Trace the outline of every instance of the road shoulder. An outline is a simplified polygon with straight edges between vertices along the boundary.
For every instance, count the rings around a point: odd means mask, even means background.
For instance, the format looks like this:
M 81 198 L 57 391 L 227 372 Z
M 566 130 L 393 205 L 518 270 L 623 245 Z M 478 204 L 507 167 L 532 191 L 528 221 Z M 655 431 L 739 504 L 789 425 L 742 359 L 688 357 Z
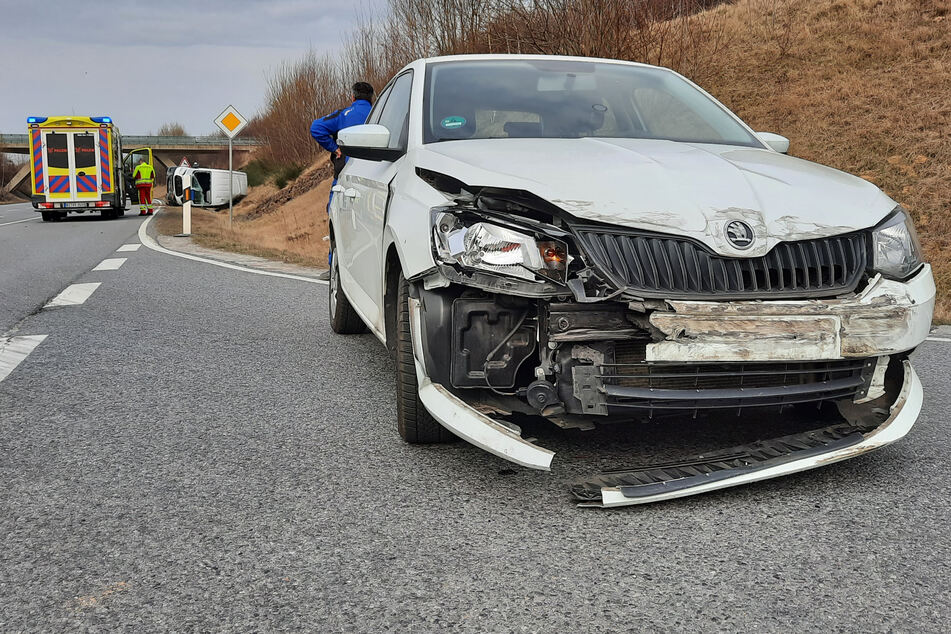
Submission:
M 263 274 L 294 278 L 320 283 L 326 283 L 318 278 L 324 269 L 303 266 L 256 256 L 215 249 L 196 244 L 190 237 L 179 237 L 163 235 L 158 231 L 153 223 L 146 221 L 140 230 L 140 238 L 147 247 L 164 251 L 190 259 L 202 261 L 232 268 L 237 268 Z

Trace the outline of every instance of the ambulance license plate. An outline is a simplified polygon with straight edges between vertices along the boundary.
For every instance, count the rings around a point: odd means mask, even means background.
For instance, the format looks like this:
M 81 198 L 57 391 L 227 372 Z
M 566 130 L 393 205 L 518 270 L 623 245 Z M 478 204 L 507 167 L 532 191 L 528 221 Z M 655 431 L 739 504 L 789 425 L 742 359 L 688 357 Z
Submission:
M 66 208 L 77 208 L 86 207 L 88 203 L 78 202 L 74 202 L 70 203 L 65 203 L 62 205 Z

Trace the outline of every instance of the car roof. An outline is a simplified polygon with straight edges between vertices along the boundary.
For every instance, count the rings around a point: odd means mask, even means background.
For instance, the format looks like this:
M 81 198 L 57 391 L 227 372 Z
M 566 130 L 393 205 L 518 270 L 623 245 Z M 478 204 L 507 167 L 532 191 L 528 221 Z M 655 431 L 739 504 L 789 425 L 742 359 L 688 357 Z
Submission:
M 407 68 L 422 65 L 449 62 L 478 61 L 506 61 L 529 60 L 554 60 L 578 62 L 607 63 L 663 70 L 673 72 L 669 68 L 636 62 L 615 59 L 575 56 L 553 55 L 507 54 L 467 54 L 463 55 L 453 55 L 424 58 L 417 59 L 406 66 Z

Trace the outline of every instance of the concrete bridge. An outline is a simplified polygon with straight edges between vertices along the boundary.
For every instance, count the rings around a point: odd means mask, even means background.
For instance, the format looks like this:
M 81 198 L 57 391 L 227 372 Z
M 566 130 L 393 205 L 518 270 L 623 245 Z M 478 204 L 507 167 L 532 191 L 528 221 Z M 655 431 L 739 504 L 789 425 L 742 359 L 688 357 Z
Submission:
M 192 162 L 206 163 L 214 159 L 225 158 L 225 168 L 228 143 L 227 138 L 215 136 L 159 136 L 121 135 L 123 151 L 146 147 L 152 148 L 154 159 L 167 169 L 178 164 L 184 155 Z M 0 134 L 0 153 L 21 154 L 25 155 L 29 153 L 29 142 L 27 134 Z M 247 163 L 253 150 L 263 144 L 260 140 L 244 137 L 239 137 L 233 140 L 234 164 L 238 169 Z M 26 162 L 9 183 L 0 190 L 0 195 L 13 191 L 28 179 L 30 171 L 29 162 Z

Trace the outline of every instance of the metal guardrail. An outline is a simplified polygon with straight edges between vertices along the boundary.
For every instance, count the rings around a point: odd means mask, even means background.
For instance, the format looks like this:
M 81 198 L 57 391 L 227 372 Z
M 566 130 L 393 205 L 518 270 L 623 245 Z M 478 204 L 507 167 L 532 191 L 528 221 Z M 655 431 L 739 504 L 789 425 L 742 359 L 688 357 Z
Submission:
M 227 147 L 228 141 L 226 137 L 208 136 L 156 136 L 122 135 L 122 144 L 124 148 L 144 147 L 183 146 L 222 146 Z M 263 141 L 252 138 L 243 138 L 239 136 L 234 139 L 234 146 L 257 146 L 264 145 Z
M 173 147 L 192 146 L 197 148 L 210 146 L 219 147 L 227 147 L 227 138 L 214 136 L 162 136 L 122 135 L 122 144 L 124 148 L 147 147 L 159 148 L 164 147 Z M 28 147 L 28 134 L 0 134 L 0 147 Z M 261 146 L 265 143 L 257 139 L 237 137 L 234 141 L 234 146 Z
M 0 134 L 0 147 L 7 146 L 13 146 L 28 145 L 28 134 Z

